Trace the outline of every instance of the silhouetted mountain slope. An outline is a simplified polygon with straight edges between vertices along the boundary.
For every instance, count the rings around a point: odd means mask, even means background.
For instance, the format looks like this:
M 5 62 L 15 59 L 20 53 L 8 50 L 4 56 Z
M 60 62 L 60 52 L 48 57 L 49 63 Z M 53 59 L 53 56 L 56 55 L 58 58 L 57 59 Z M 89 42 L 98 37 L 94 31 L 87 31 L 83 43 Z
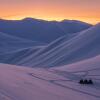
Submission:
M 54 21 L 49 21 L 41 20 L 30 18 L 26 18 L 22 20 L 2 20 L 1 18 L 0 23 L 0 31 L 11 35 L 20 37 L 28 39 L 35 41 L 46 42 L 48 43 L 60 37 L 65 35 L 69 35 L 70 33 L 74 33 L 79 32 L 92 26 L 92 25 L 82 22 L 73 20 L 65 20 L 60 22 Z

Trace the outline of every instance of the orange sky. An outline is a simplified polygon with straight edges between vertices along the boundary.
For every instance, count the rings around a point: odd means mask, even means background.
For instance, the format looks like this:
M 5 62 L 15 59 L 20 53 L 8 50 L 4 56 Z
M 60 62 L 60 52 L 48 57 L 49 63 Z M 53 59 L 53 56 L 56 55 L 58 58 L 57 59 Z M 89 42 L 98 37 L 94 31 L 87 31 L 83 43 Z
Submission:
M 70 19 L 79 20 L 87 22 L 94 24 L 100 22 L 100 0 L 0 0 L 0 17 L 6 19 L 21 19 L 25 17 L 30 17 L 42 19 L 51 20 L 57 20 Z

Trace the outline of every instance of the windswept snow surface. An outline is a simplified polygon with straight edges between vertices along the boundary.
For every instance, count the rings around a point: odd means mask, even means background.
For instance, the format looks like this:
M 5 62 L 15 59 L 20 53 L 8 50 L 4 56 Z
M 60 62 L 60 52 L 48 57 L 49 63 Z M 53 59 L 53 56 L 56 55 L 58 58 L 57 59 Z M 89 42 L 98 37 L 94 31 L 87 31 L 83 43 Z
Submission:
M 44 43 L 42 43 L 35 41 L 25 39 L 16 37 L 14 36 L 9 35 L 5 33 L 0 32 L 0 54 L 3 54 L 15 51 L 22 49 L 30 48 L 31 47 L 44 45 Z
M 1 63 L 16 64 L 20 64 L 21 62 L 25 62 L 25 60 L 27 64 L 28 60 L 30 64 L 31 60 L 31 59 L 35 59 L 36 58 L 42 54 L 49 51 L 50 50 L 56 46 L 60 45 L 61 43 L 67 40 L 68 40 L 73 37 L 77 35 L 77 33 L 70 36 L 69 37 L 69 38 L 65 36 L 59 38 L 49 44 L 46 45 L 47 44 L 44 45 L 42 44 L 40 44 L 44 46 L 38 46 L 27 48 L 23 48 L 19 50 L 15 50 L 14 52 L 10 52 L 9 54 L 9 52 L 4 54 L 1 54 L 0 57 L 0 61 Z
M 100 64 L 100 55 L 98 55 L 94 57 L 89 59 L 86 59 L 76 63 L 70 64 L 66 66 L 67 65 L 60 67 L 62 68 L 58 67 L 55 67 L 55 69 L 59 69 L 65 71 L 63 70 L 72 71 L 76 71 L 74 70 L 78 71 L 87 70 L 88 72 L 89 69 L 98 69 L 99 72 Z M 91 71 L 92 71 L 93 70 L 91 70 Z
M 41 68 L 31 68 L 19 66 L 10 65 L 4 64 L 0 64 L 0 100 L 75 100 L 100 100 L 100 60 L 100 56 L 96 56 L 98 57 L 93 58 L 83 61 L 79 62 L 75 64 L 68 65 L 58 68 L 45 69 Z M 92 78 L 94 83 L 93 85 L 82 85 L 78 83 L 81 78 Z
M 46 47 L 44 46 L 35 46 L 33 47 L 29 47 L 16 50 L 12 52 L 8 52 L 3 54 L 0 54 L 0 62 L 3 63 L 12 64 L 16 64 L 16 62 L 18 62 L 22 59 L 27 57 L 27 56 L 35 53 L 39 51 L 40 49 Z

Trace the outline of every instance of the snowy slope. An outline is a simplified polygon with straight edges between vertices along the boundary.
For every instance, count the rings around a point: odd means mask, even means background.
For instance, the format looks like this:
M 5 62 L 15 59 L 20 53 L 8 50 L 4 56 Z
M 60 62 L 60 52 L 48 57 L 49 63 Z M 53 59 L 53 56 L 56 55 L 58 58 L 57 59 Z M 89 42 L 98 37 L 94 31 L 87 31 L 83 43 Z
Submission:
M 52 68 L 50 69 L 55 69 L 65 71 L 74 72 L 77 71 L 75 72 L 81 71 L 79 72 L 91 71 L 91 72 L 94 71 L 98 71 L 99 73 L 100 69 L 99 71 L 100 67 L 99 64 L 100 66 L 100 55 L 97 55 L 97 56 L 89 58 L 90 59 L 87 59 L 74 63 L 67 65 L 63 65 L 65 66 Z M 99 74 L 97 72 L 94 74 Z M 91 69 L 91 70 L 90 71 L 90 69 Z M 92 69 L 93 69 L 94 70 L 92 70 Z
M 6 53 L 9 52 L 7 53 L 21 49 L 35 46 L 40 46 L 44 44 L 42 43 L 41 43 L 34 41 L 29 40 L 21 38 L 20 38 L 13 36 L 0 32 L 0 54 Z
M 60 38 L 59 38 L 44 48 L 43 48 L 34 54 L 31 54 L 15 63 L 16 64 L 27 66 L 32 66 L 30 67 L 35 66 L 42 67 L 43 66 L 47 67 L 58 66 L 71 63 L 79 61 L 84 59 L 93 57 L 99 54 L 100 54 L 100 24 L 98 24 L 94 26 L 93 27 L 81 32 L 77 35 L 72 38 L 68 40 L 68 38 L 64 37 L 64 36 Z
M 20 49 L 14 51 L 1 54 L 0 55 L 0 62 L 3 63 L 11 64 L 15 64 L 21 60 L 21 59 L 25 58 L 29 55 L 33 54 L 37 52 L 41 49 L 45 47 L 46 46 L 31 46 L 33 47 L 29 47 Z
M 50 43 L 46 46 L 45 47 L 41 47 L 41 49 L 38 49 L 35 53 L 34 51 L 34 47 L 30 52 L 30 49 L 28 53 L 26 53 L 26 48 L 24 51 L 12 53 L 11 52 L 9 56 L 7 55 L 2 55 L 0 58 L 0 62 L 12 64 L 27 66 L 34 67 L 51 67 L 64 65 L 69 64 L 75 62 L 77 62 L 81 60 L 93 57 L 99 54 L 100 54 L 100 24 L 98 24 L 88 29 L 78 33 L 74 33 L 74 34 L 69 36 L 69 39 L 66 35 L 61 37 Z M 4 59 L 1 58 L 6 58 L 6 60 Z
M 4 64 L 0 64 L 0 100 L 75 100 L 73 99 L 78 100 L 100 100 L 100 65 L 100 56 L 98 56 L 85 61 L 84 61 L 74 64 L 58 68 L 45 69 L 39 68 L 38 69 L 34 68 L 30 68 L 18 66 Z M 93 79 L 94 83 L 94 85 L 81 85 L 78 83 L 81 78 L 85 78 L 83 77 L 87 78 L 88 77 Z
M 47 52 L 48 51 L 49 51 L 56 46 L 60 45 L 62 42 L 67 40 L 75 36 L 76 35 L 77 35 L 77 33 L 69 36 L 69 38 L 65 36 L 61 37 L 47 45 L 43 46 L 38 46 L 27 48 L 23 48 L 19 50 L 15 50 L 14 52 L 10 52 L 3 54 L 0 55 L 0 62 L 3 63 L 17 64 L 20 63 L 20 62 L 25 60 L 27 63 L 28 59 L 29 61 L 31 57 L 34 58 L 42 54 L 43 53 Z

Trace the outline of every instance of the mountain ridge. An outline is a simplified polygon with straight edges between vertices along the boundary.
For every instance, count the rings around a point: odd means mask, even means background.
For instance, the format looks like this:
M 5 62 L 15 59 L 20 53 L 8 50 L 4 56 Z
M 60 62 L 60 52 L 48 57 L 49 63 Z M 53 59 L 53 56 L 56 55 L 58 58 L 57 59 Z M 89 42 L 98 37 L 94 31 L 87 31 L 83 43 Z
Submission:
M 48 21 L 42 20 L 31 18 L 24 18 L 26 19 L 18 20 L 5 20 L 1 19 L 0 22 L 0 31 L 11 35 L 19 37 L 28 39 L 29 40 L 44 42 L 49 43 L 58 38 L 62 36 L 72 34 L 78 32 L 79 32 L 92 26 L 93 25 L 84 22 L 72 20 L 60 21 Z

